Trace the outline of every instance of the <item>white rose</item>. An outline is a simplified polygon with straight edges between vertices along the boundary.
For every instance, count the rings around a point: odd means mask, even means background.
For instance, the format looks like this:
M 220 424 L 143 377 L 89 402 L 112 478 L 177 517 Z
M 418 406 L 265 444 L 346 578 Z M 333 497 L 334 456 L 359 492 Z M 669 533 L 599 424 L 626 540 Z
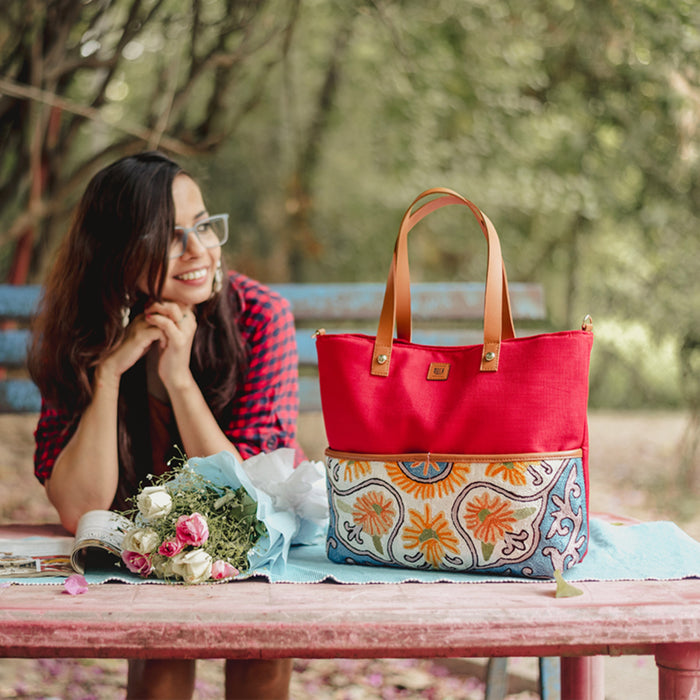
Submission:
M 129 551 L 133 551 L 142 554 L 150 554 L 160 543 L 160 539 L 157 533 L 151 529 L 147 528 L 135 528 L 130 530 L 125 534 L 122 545 L 122 549 Z
M 213 560 L 211 556 L 202 549 L 196 549 L 185 553 L 178 554 L 171 558 L 171 569 L 173 574 L 180 577 L 187 583 L 199 583 L 208 579 L 211 573 Z
M 152 520 L 162 518 L 170 512 L 172 507 L 172 499 L 167 489 L 161 486 L 150 486 L 143 489 L 137 496 L 137 506 L 142 516 L 147 520 Z
M 173 576 L 172 566 L 172 562 L 170 558 L 164 557 L 154 557 L 154 566 L 156 574 L 159 578 L 168 578 Z

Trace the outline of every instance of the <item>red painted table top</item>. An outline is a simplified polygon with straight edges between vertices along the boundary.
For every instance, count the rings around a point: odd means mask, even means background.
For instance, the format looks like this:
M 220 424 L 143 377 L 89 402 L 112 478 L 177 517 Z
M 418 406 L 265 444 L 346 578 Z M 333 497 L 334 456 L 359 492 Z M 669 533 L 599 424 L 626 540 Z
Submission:
M 654 654 L 660 645 L 700 644 L 700 580 L 690 579 L 676 581 L 608 582 L 577 583 L 583 596 L 555 599 L 553 583 L 413 583 L 353 585 L 331 583 L 291 584 L 251 581 L 197 586 L 111 583 L 91 586 L 87 594 L 72 596 L 65 594 L 61 585 L 14 585 L 0 589 L 0 656 L 45 657 L 161 657 L 236 658 L 288 656 L 299 657 L 568 656 L 598 654 Z M 15 534 L 48 534 L 47 529 L 24 530 Z M 9 536 L 8 528 L 1 528 L 0 536 Z

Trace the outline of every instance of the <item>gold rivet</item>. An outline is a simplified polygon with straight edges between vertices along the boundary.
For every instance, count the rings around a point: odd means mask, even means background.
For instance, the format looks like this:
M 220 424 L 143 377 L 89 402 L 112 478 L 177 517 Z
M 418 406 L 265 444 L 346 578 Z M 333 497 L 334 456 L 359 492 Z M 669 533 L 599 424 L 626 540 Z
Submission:
M 381 365 L 382 364 L 386 363 L 388 359 L 388 356 L 384 354 L 381 354 L 377 356 L 377 363 Z
M 490 362 L 494 360 L 496 356 L 495 352 L 489 351 L 484 356 L 485 361 Z

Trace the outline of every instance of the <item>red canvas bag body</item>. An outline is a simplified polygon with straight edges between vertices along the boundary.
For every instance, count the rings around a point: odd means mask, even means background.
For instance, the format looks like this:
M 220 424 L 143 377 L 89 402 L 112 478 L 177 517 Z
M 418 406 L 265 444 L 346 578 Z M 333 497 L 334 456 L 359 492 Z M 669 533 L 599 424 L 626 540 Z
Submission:
M 591 328 L 516 338 L 514 331 L 506 275 L 498 236 L 492 222 L 471 202 L 452 190 L 437 187 L 421 194 L 405 212 L 396 241 L 376 336 L 357 334 L 323 334 L 316 338 L 323 414 L 329 446 L 328 458 L 346 466 L 355 462 L 413 464 L 423 459 L 427 465 L 468 461 L 493 465 L 491 458 L 502 458 L 501 465 L 533 463 L 540 458 L 577 453 L 580 466 L 578 481 L 585 522 L 579 529 L 587 529 L 588 457 L 587 409 L 589 361 L 593 339 Z M 484 338 L 482 344 L 457 347 L 425 346 L 411 343 L 411 306 L 407 240 L 410 230 L 427 215 L 448 205 L 466 206 L 472 211 L 488 243 L 488 256 L 484 309 Z M 354 562 L 411 565 L 401 561 L 372 561 L 372 551 L 351 554 Z M 534 484 L 550 466 L 546 460 L 541 468 L 528 467 Z M 339 494 L 354 485 L 337 481 L 328 485 Z M 583 556 L 586 547 L 566 559 L 563 569 Z M 501 493 L 498 482 L 491 480 L 491 502 Z M 383 495 L 400 510 L 394 490 Z M 519 492 L 508 495 L 511 504 L 526 496 Z M 344 527 L 357 530 L 357 523 L 350 518 Z M 465 570 L 489 569 L 473 562 Z M 441 559 L 437 568 L 450 568 L 449 562 Z M 423 562 L 435 567 L 435 556 Z M 390 488 L 404 484 L 398 477 Z M 339 560 L 349 560 L 347 550 Z M 443 502 L 440 508 L 455 508 Z M 471 474 L 482 473 L 472 466 Z

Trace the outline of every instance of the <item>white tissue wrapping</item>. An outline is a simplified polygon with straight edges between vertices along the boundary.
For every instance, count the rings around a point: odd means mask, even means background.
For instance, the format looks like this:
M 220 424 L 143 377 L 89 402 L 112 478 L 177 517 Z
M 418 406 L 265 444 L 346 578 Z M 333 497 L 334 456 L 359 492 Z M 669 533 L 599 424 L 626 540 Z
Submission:
M 324 466 L 321 462 L 303 461 L 295 470 L 294 465 L 294 449 L 282 448 L 270 453 L 261 453 L 245 461 L 241 465 L 255 487 L 267 493 L 271 498 L 273 507 L 280 511 L 288 511 L 294 513 L 297 519 L 297 528 L 292 540 L 291 544 L 311 544 L 326 529 L 329 513 Z
M 285 569 L 290 546 L 300 544 L 311 544 L 324 535 L 328 524 L 328 506 L 324 468 L 321 462 L 304 461 L 294 469 L 294 449 L 282 448 L 270 453 L 262 453 L 242 462 L 226 451 L 204 458 L 192 458 L 188 460 L 190 467 L 217 486 L 225 486 L 236 489 L 242 486 L 257 503 L 257 517 L 267 527 L 267 535 L 261 538 L 248 555 L 250 567 L 245 577 L 264 571 L 279 573 Z

